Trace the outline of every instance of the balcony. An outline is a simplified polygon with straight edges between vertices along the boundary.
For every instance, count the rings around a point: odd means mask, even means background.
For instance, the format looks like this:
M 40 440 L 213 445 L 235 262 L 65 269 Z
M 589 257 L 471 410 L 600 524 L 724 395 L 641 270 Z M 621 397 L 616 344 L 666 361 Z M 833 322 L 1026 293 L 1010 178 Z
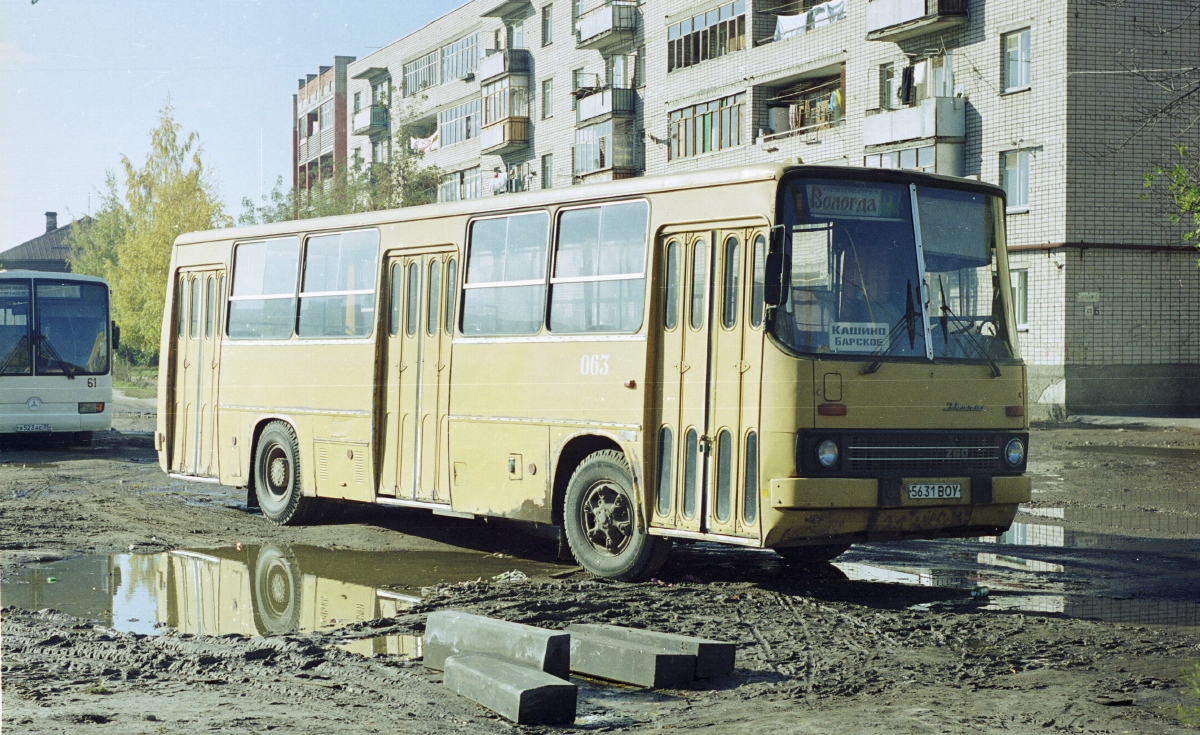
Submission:
M 525 49 L 509 49 L 497 51 L 491 51 L 478 63 L 477 76 L 481 82 L 508 74 L 528 74 L 530 69 L 530 52 Z
M 926 34 L 942 31 L 967 22 L 967 0 L 870 0 L 867 9 L 867 40 L 898 41 Z
M 575 23 L 577 48 L 600 50 L 630 40 L 635 36 L 637 28 L 637 3 L 629 0 L 612 0 L 581 15 Z
M 389 122 L 388 108 L 381 105 L 372 105 L 354 113 L 352 123 L 352 134 L 357 135 L 372 135 L 387 131 Z
M 302 164 L 316 158 L 333 148 L 333 128 L 318 132 L 315 132 L 308 137 L 300 140 L 298 147 L 298 161 Z
M 635 113 L 636 94 L 634 89 L 605 87 L 597 91 L 580 98 L 577 105 L 577 124 L 582 124 L 607 115 L 620 116 L 631 116 Z
M 936 97 L 923 100 L 916 106 L 884 111 L 864 119 L 863 142 L 865 146 L 885 145 L 904 141 L 937 138 L 962 140 L 965 136 L 965 99 L 956 97 Z
M 481 153 L 492 155 L 505 154 L 524 147 L 528 144 L 530 127 L 529 118 L 525 117 L 512 117 L 492 125 L 482 128 L 480 137 L 481 147 Z

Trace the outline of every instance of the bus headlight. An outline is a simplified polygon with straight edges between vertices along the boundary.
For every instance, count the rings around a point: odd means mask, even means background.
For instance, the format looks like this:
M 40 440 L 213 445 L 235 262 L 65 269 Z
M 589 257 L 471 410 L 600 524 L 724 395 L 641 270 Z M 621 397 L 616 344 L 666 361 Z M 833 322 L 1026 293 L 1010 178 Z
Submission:
M 1013 438 L 1006 443 L 1004 454 L 1006 462 L 1011 466 L 1015 467 L 1020 465 L 1024 459 L 1025 455 L 1025 447 L 1022 441 L 1017 438 Z
M 821 466 L 827 468 L 833 467 L 837 463 L 839 451 L 837 443 L 828 439 L 821 442 L 818 446 L 816 452 L 817 459 Z
M 78 412 L 81 414 L 96 414 L 104 412 L 104 403 L 100 402 L 80 402 L 78 405 Z

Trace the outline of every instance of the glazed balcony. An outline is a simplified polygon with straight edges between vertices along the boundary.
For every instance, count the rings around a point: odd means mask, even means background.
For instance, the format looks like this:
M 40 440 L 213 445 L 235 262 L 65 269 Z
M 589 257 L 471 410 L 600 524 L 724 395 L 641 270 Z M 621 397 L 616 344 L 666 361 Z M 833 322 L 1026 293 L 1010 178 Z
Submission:
M 528 117 L 510 117 L 495 124 L 482 128 L 480 137 L 481 153 L 492 155 L 505 154 L 524 147 L 528 144 L 530 135 L 530 122 Z
M 898 41 L 922 35 L 944 31 L 955 26 L 965 24 L 968 19 L 967 0 L 871 0 L 867 6 L 867 41 Z

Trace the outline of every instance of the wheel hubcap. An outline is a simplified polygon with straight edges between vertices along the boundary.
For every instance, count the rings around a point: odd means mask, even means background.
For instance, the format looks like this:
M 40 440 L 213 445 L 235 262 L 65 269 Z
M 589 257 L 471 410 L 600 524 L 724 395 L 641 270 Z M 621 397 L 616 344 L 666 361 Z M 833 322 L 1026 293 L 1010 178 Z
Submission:
M 267 483 L 270 494 L 276 497 L 282 497 L 287 491 L 290 484 L 290 464 L 286 455 L 280 447 L 273 447 L 268 455 L 267 464 Z
M 585 537 L 598 552 L 614 556 L 620 554 L 628 545 L 632 537 L 633 523 L 631 506 L 625 494 L 608 482 L 601 482 L 589 489 L 585 495 L 581 511 L 581 519 Z

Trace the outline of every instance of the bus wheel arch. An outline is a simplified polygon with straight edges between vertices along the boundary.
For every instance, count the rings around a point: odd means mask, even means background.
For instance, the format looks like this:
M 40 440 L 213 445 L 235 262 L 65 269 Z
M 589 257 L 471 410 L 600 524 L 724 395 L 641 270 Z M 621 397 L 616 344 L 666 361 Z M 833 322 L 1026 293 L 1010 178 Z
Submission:
M 298 433 L 293 425 L 284 419 L 263 419 L 255 428 L 250 476 L 254 496 L 263 515 L 277 525 L 302 525 L 314 519 L 319 511 L 319 499 L 302 494 L 302 477 Z
M 559 452 L 554 469 L 552 496 L 552 522 L 561 527 L 563 523 L 564 513 L 564 504 L 567 488 L 571 478 L 578 467 L 587 457 L 594 453 L 609 450 L 621 452 L 620 445 L 610 437 L 594 434 L 578 434 L 567 440 Z

